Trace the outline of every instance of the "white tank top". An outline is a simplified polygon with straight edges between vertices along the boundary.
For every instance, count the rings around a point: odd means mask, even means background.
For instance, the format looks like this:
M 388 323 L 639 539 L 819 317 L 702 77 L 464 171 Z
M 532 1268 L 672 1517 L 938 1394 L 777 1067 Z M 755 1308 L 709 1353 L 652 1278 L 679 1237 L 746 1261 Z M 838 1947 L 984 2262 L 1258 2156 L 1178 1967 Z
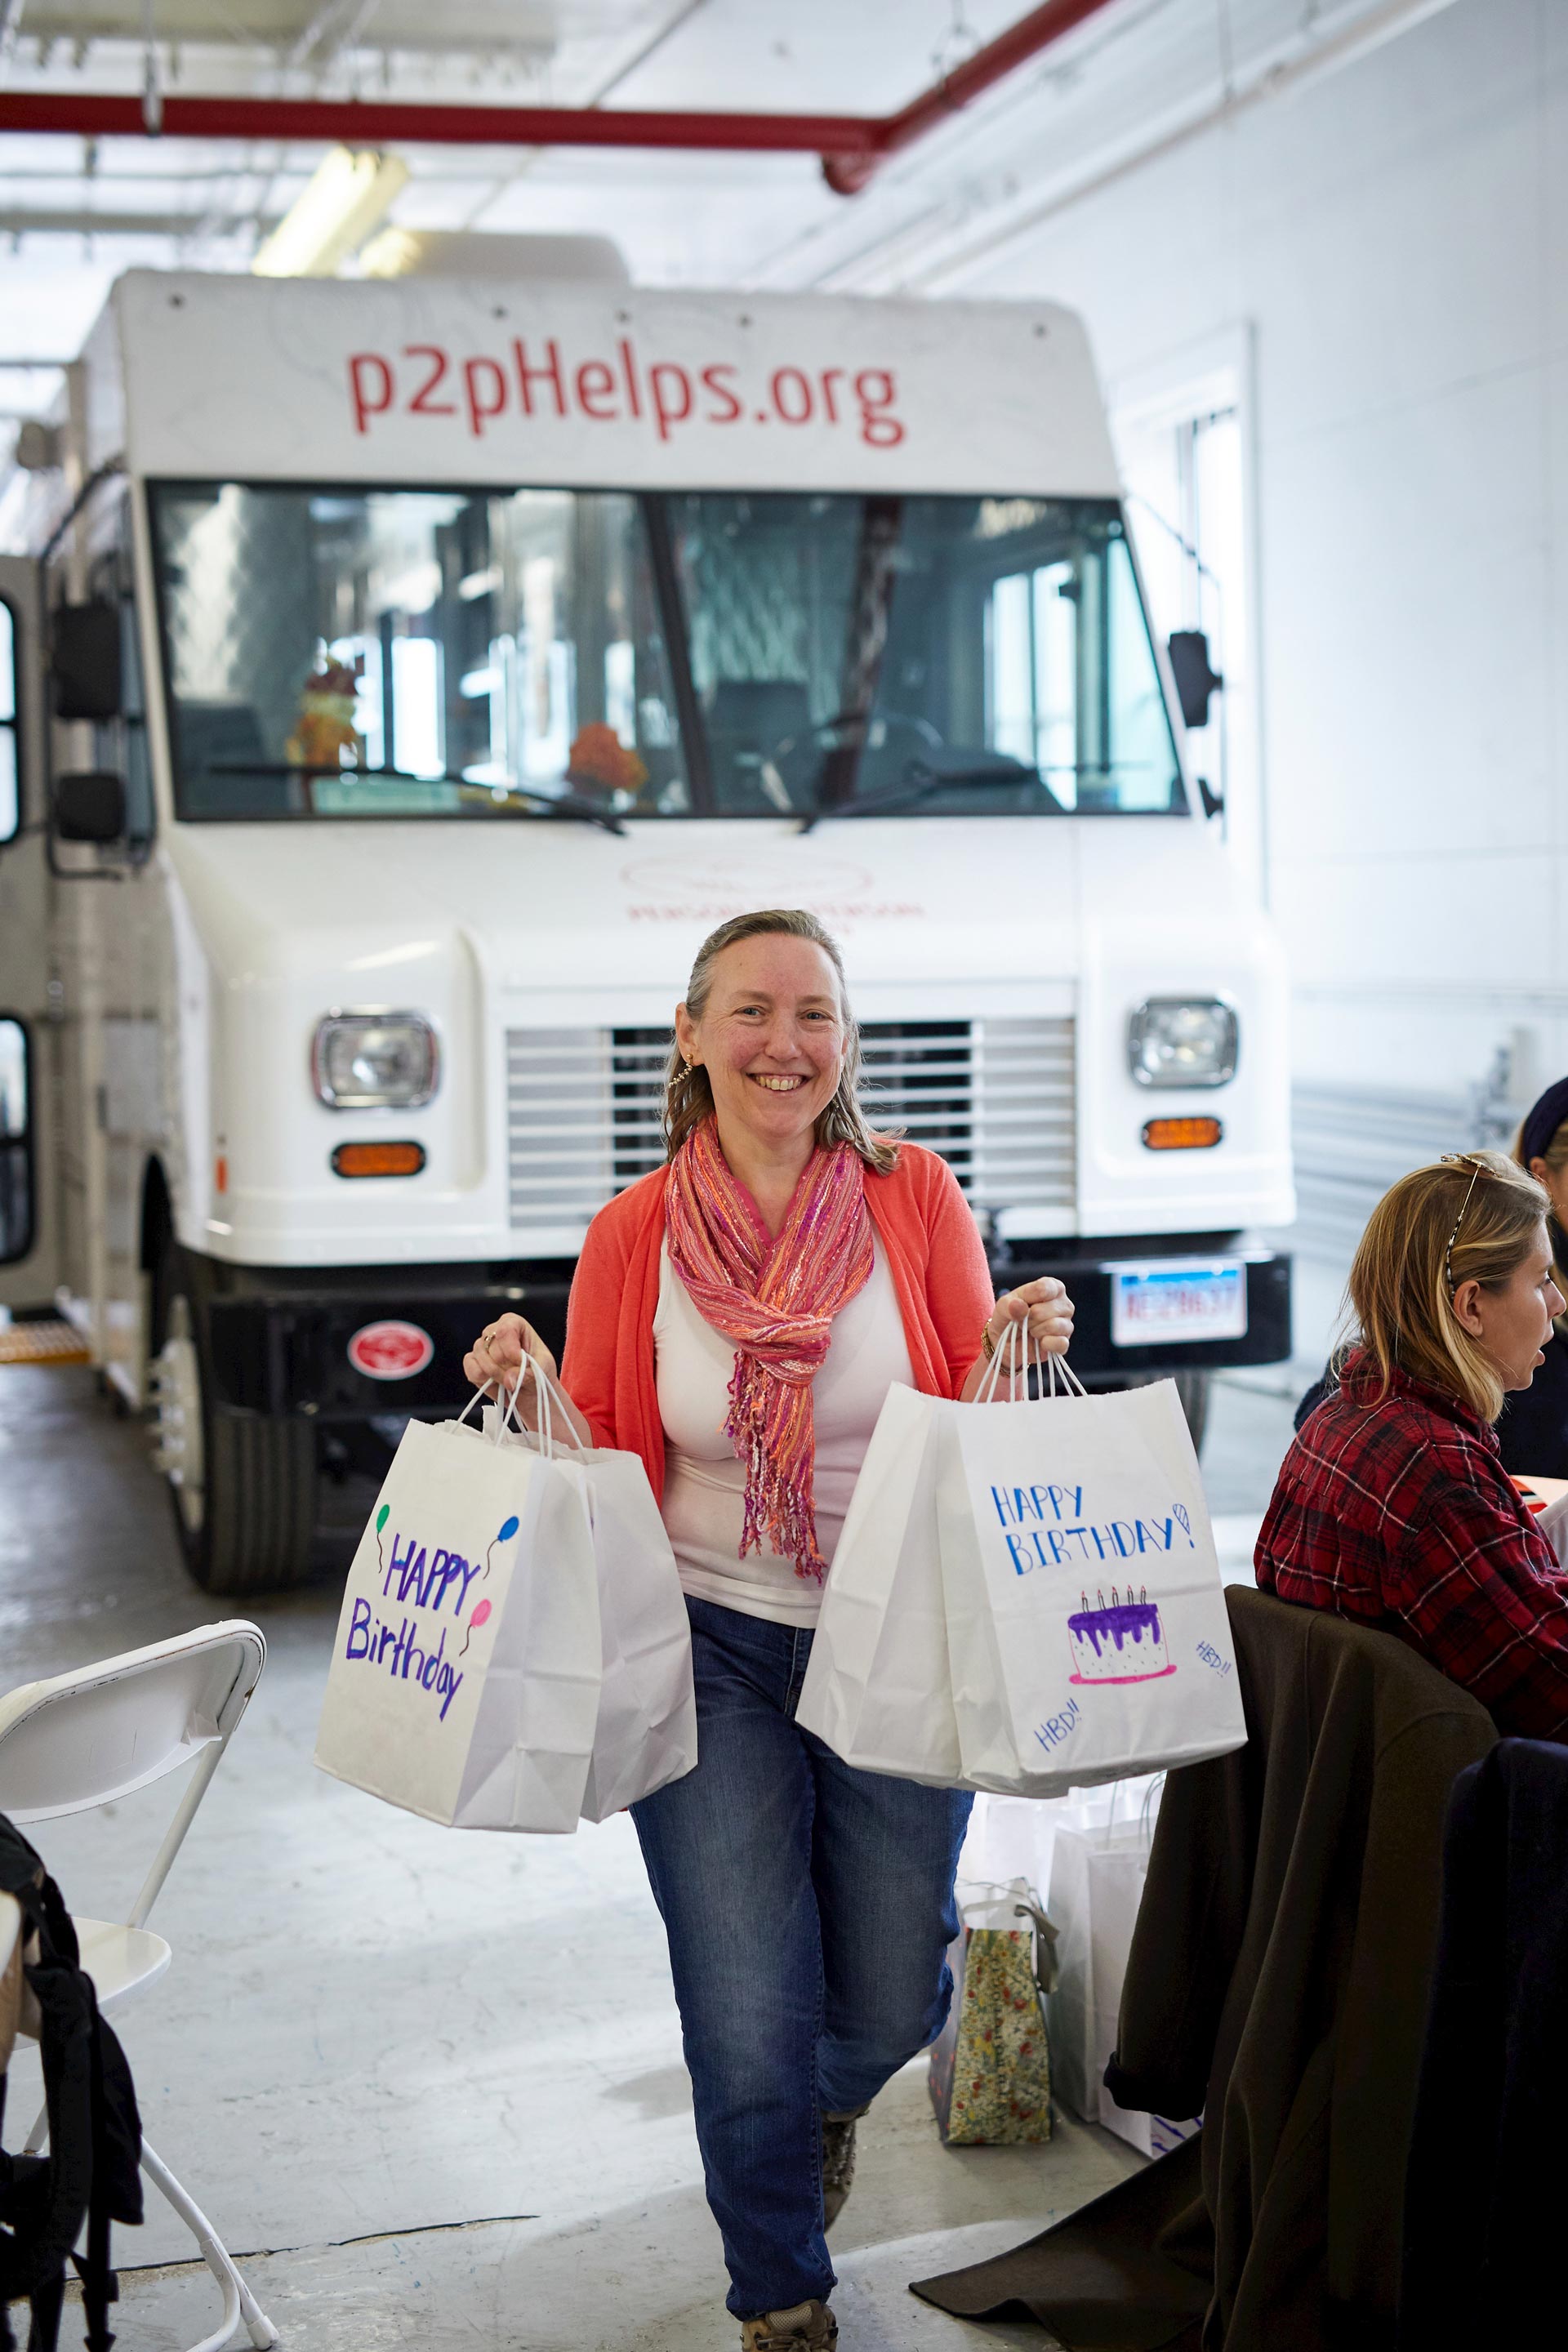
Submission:
M 744 1471 L 724 1430 L 736 1348 L 704 1320 L 664 1249 L 654 1329 L 658 1396 L 666 1443 L 666 1475 L 662 1511 L 684 1590 L 693 1597 L 780 1623 L 810 1626 L 819 1614 L 823 1588 L 815 1578 L 797 1577 L 793 1562 L 770 1552 L 738 1558 L 743 1523 Z M 832 1324 L 827 1353 L 813 1382 L 815 1433 L 815 1503 L 819 1549 L 830 1563 L 870 1436 L 891 1383 L 914 1380 L 894 1283 L 879 1244 L 870 1277 Z

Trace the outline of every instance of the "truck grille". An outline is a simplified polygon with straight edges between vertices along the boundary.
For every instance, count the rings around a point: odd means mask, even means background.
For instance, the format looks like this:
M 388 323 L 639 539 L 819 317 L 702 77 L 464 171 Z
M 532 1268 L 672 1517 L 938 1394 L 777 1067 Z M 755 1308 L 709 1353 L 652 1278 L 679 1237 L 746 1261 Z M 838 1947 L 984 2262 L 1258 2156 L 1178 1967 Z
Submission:
M 1070 1017 L 865 1024 L 862 1101 L 873 1124 L 899 1129 L 947 1159 L 973 1206 L 983 1212 L 1011 1212 L 1009 1230 L 1052 1233 L 1068 1230 L 1076 1202 L 1074 1024 Z M 590 1218 L 610 1197 L 663 1161 L 659 1108 L 669 1036 L 668 1029 L 510 1030 L 507 1035 L 510 1202 L 511 1225 L 529 1230 L 538 1253 L 574 1252 Z

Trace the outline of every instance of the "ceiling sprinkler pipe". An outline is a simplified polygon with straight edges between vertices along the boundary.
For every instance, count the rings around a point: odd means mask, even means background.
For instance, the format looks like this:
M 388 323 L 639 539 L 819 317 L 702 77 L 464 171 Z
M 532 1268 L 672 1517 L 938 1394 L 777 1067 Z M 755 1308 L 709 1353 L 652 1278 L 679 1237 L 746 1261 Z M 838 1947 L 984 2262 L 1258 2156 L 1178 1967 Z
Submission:
M 858 117 L 639 111 L 615 108 L 570 109 L 431 104 L 400 101 L 166 95 L 161 132 L 164 139 L 292 141 L 385 150 L 411 145 L 565 146 L 750 152 L 851 152 L 879 131 L 876 121 Z M 66 91 L 0 90 L 0 131 L 61 132 L 96 138 L 144 136 L 141 98 Z
M 575 146 L 744 152 L 803 152 L 819 155 L 828 184 L 845 196 L 859 193 L 883 161 L 941 125 L 1009 73 L 1110 5 L 1114 0 L 1047 0 L 902 109 L 889 117 L 638 110 L 610 107 L 570 108 L 447 105 L 395 101 L 160 94 L 159 121 L 149 122 L 146 98 L 61 90 L 0 90 L 0 132 L 65 133 L 89 138 L 144 137 L 155 127 L 163 139 L 292 141 L 383 149 L 416 144 L 517 147 Z
M 1113 0 L 1047 0 L 954 68 L 900 110 L 866 124 L 871 135 L 864 147 L 853 153 L 824 152 L 823 174 L 833 191 L 847 197 L 860 193 L 883 163 L 944 122 L 1005 77 L 1111 5 Z

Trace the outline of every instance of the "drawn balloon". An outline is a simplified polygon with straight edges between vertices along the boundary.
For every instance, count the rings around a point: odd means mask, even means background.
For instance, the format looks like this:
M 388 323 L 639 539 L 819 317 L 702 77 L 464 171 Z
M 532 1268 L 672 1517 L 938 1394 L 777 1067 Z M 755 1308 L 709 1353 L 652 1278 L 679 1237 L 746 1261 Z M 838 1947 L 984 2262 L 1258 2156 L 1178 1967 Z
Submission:
M 518 1533 L 520 1519 L 514 1515 L 505 1520 L 487 1550 L 486 1559 L 482 1574 L 489 1576 L 493 1551 L 497 1544 L 509 1541 Z M 476 1617 L 475 1622 L 483 1622 Z
M 472 1632 L 485 1623 L 492 1614 L 492 1605 L 489 1599 L 482 1599 L 476 1607 L 470 1618 L 459 1656 L 465 1655 Z M 512 1521 L 511 1525 L 515 1528 L 516 1522 Z

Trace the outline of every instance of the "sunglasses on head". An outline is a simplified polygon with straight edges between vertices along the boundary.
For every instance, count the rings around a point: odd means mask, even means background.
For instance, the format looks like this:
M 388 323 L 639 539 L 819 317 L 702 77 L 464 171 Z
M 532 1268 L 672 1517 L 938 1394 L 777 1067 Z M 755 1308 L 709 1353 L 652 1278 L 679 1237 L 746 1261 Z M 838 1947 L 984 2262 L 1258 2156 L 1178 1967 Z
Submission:
M 1488 1172 L 1483 1162 L 1471 1153 L 1445 1153 L 1440 1156 L 1441 1164 L 1455 1167 L 1468 1167 L 1472 1170 L 1471 1179 L 1448 1238 L 1445 1252 L 1445 1283 L 1451 1296 L 1456 1286 L 1451 1268 L 1451 1255 L 1478 1180 L 1481 1174 Z

